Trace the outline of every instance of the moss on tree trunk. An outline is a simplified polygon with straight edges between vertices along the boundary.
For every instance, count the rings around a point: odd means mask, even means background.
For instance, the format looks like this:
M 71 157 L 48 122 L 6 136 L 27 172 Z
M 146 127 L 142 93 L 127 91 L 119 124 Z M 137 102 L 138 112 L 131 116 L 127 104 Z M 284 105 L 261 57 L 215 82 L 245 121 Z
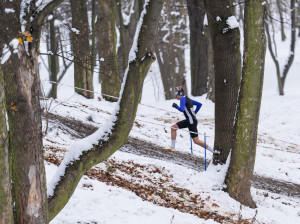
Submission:
M 7 224 L 13 223 L 13 210 L 12 205 L 11 184 L 9 160 L 10 156 L 9 157 L 8 142 L 8 137 L 6 125 L 6 118 L 4 89 L 3 74 L 0 65 L 0 219 L 0 223 Z
M 253 174 L 256 153 L 257 133 L 263 83 L 264 71 L 265 49 L 264 18 L 264 8 L 261 4 L 261 0 L 247 0 L 245 5 L 244 34 L 244 50 L 243 63 L 242 78 L 239 98 L 238 99 L 238 108 L 236 118 L 235 127 L 234 144 L 229 169 L 225 181 L 229 195 L 245 205 L 254 208 L 256 206 L 251 197 L 250 191 Z

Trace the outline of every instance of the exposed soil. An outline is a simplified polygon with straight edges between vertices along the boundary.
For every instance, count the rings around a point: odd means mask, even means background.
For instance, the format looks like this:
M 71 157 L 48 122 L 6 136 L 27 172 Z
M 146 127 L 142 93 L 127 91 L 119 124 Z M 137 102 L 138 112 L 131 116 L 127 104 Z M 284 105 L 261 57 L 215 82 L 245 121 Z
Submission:
M 128 142 L 123 146 L 119 150 L 141 156 L 167 161 L 199 171 L 204 171 L 204 159 L 185 153 L 179 152 L 174 152 L 170 153 L 163 150 L 160 146 L 135 138 L 129 137 Z M 252 186 L 255 188 L 268 191 L 274 193 L 300 198 L 300 185 L 292 183 L 286 182 L 281 181 L 266 177 L 254 175 L 252 182 Z M 50 113 L 49 112 L 48 117 L 50 121 L 62 124 L 73 131 L 67 132 L 77 138 L 79 137 L 84 137 L 91 134 L 97 130 L 98 128 L 92 125 L 86 124 L 80 121 L 64 117 L 63 117 Z

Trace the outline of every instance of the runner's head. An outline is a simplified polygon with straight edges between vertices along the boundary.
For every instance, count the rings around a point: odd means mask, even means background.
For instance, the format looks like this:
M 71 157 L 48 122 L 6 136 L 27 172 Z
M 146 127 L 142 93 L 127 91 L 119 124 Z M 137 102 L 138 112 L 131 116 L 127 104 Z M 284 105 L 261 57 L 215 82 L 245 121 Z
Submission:
M 179 86 L 175 88 L 174 95 L 176 99 L 180 99 L 183 95 L 184 97 L 184 91 L 182 87 L 180 86 Z

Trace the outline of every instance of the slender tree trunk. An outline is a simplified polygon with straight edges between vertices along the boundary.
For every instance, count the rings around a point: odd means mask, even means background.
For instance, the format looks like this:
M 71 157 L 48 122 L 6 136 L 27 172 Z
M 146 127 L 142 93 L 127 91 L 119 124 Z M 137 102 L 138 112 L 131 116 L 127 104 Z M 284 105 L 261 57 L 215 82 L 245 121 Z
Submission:
M 98 5 L 99 16 L 97 24 L 97 41 L 99 58 L 101 58 L 104 60 L 100 60 L 100 72 L 101 86 L 103 97 L 107 100 L 111 101 L 115 101 L 115 98 L 109 97 L 110 96 L 118 97 L 121 88 L 120 79 L 118 68 L 118 61 L 116 49 L 116 44 L 117 39 L 115 27 L 116 23 L 115 21 L 116 13 L 116 2 L 109 0 L 101 0 Z
M 155 50 L 157 57 L 161 75 L 166 99 L 174 99 L 175 86 L 182 86 L 186 90 L 185 70 L 184 53 L 184 46 L 186 43 L 187 36 L 184 31 L 186 30 L 186 13 L 183 12 L 181 16 L 168 13 L 170 11 L 178 4 L 179 5 L 183 4 L 183 0 L 171 0 L 166 3 L 163 8 L 162 15 L 160 21 L 161 26 L 164 29 L 159 29 L 158 34 L 157 43 L 155 47 Z
M 214 149 L 220 153 L 214 153 L 213 160 L 213 164 L 224 164 L 232 147 L 233 126 L 235 114 L 238 90 L 241 75 L 240 40 L 240 35 L 239 28 L 230 29 L 226 22 L 228 18 L 234 15 L 231 7 L 227 7 L 232 2 L 229 0 L 206 0 L 205 3 L 208 14 L 208 20 L 211 38 L 212 42 L 215 74 L 215 134 Z
M 273 49 L 272 44 L 271 36 L 270 35 L 270 31 L 268 23 L 266 23 L 265 27 L 268 40 L 268 48 L 271 55 L 272 59 L 274 62 L 276 67 L 277 81 L 278 81 L 279 93 L 280 95 L 284 95 L 284 86 L 287 75 L 289 70 L 293 63 L 295 52 L 296 33 L 296 29 L 295 22 L 296 24 L 295 7 L 295 0 L 291 0 L 290 6 L 291 12 L 291 36 L 290 49 L 290 53 L 287 62 L 284 67 L 282 74 L 281 76 L 281 74 L 279 60 L 278 62 L 277 56 Z M 276 48 L 276 44 L 274 40 L 274 45 Z M 264 19 L 267 20 L 267 18 Z
M 281 0 L 276 0 L 276 2 L 278 10 L 280 21 L 280 25 L 281 37 L 282 41 L 285 41 L 286 37 L 284 29 L 283 13 L 282 5 L 281 4 Z
M 91 149 L 80 156 L 80 160 L 77 160 L 68 165 L 65 171 L 65 175 L 61 177 L 53 196 L 49 198 L 49 220 L 55 217 L 60 210 L 64 207 L 76 188 L 76 186 L 83 174 L 93 166 L 103 161 L 109 157 L 124 144 L 129 134 L 135 119 L 137 108 L 141 97 L 144 79 L 151 64 L 155 58 L 152 52 L 154 42 L 157 30 L 161 10 L 164 0 L 150 0 L 146 8 L 146 13 L 144 17 L 140 32 L 139 34 L 137 47 L 138 47 L 137 55 L 136 59 L 129 62 L 129 67 L 123 94 L 120 100 L 120 111 L 117 115 L 117 119 L 108 140 L 100 140 L 98 145 L 94 145 Z
M 58 44 L 56 36 L 55 28 L 54 23 L 54 17 L 49 21 L 50 29 L 50 51 L 54 54 L 49 56 L 49 68 L 51 73 L 50 74 L 50 81 L 52 81 L 56 83 L 52 83 L 52 87 L 48 97 L 51 97 L 55 99 L 57 98 L 57 86 L 56 81 L 57 83 L 57 77 L 59 70 L 59 64 L 58 57 L 54 55 L 57 51 Z
M 263 84 L 264 71 L 265 53 L 265 49 L 266 45 L 265 41 L 264 24 L 264 6 L 262 6 L 260 0 L 246 0 L 245 4 L 244 31 L 244 50 L 243 63 L 242 78 L 235 124 L 234 144 L 229 168 L 225 182 L 229 195 L 243 204 L 252 208 L 255 208 L 256 206 L 252 199 L 250 191 L 255 161 L 257 138 L 257 130 L 259 121 L 259 117 Z
M 286 65 L 285 65 L 281 79 L 282 84 L 282 88 L 284 88 L 285 81 L 289 70 L 292 65 L 294 59 L 295 49 L 296 36 L 295 15 L 295 0 L 291 0 L 290 6 L 291 12 L 291 35 L 290 52 L 289 57 Z
M 87 15 L 87 10 L 86 1 L 82 0 L 70 0 L 71 5 L 72 19 L 72 48 L 74 56 L 74 74 L 75 86 L 81 88 L 92 91 L 88 91 L 77 89 L 74 90 L 87 98 L 94 98 L 93 89 L 94 91 L 93 84 L 93 79 L 91 69 L 91 62 L 89 40 L 89 25 Z
M 91 47 L 91 51 L 90 49 L 91 55 L 91 69 L 92 77 L 94 74 L 94 70 L 96 63 L 96 54 L 97 56 L 96 49 L 96 31 L 95 27 L 96 13 L 96 0 L 92 0 L 91 5 L 92 3 L 92 10 L 91 27 L 92 27 L 91 34 L 91 43 L 92 41 Z
M 215 102 L 215 74 L 213 60 L 213 54 L 212 41 L 210 36 L 210 32 L 208 26 L 205 26 L 204 28 L 207 42 L 208 48 L 208 75 L 207 94 L 207 98 L 211 100 L 213 102 Z
M 208 64 L 208 46 L 206 37 L 204 33 L 204 25 L 203 25 L 205 13 L 203 0 L 187 0 L 187 5 L 189 17 L 190 33 L 190 43 L 191 73 L 192 89 L 191 93 L 195 96 L 200 96 L 207 93 Z
M 265 24 L 266 28 L 265 26 L 267 36 L 268 46 L 269 51 L 272 59 L 275 65 L 276 69 L 277 80 L 278 82 L 279 94 L 282 95 L 284 94 L 283 89 L 282 83 L 281 81 L 281 77 L 279 61 L 277 60 L 277 56 L 275 55 L 273 50 L 271 37 L 270 35 L 269 26 L 267 22 Z M 275 42 L 274 43 L 275 45 Z
M 0 224 L 9 224 L 13 223 L 13 209 L 12 205 L 11 184 L 11 174 L 9 161 L 10 161 L 8 140 L 8 136 L 6 122 L 6 117 L 4 89 L 3 73 L 0 64 Z M 1 51 L 0 56 L 1 57 Z

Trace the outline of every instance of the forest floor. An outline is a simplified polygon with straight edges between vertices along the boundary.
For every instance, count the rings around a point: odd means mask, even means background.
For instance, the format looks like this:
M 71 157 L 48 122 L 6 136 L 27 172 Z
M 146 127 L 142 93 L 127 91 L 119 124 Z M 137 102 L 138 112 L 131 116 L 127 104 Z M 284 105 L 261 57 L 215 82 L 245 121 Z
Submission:
M 109 185 L 118 186 L 133 192 L 144 200 L 169 208 L 173 208 L 183 212 L 193 214 L 201 218 L 208 219 L 212 219 L 218 222 L 235 223 L 238 219 L 243 223 L 249 223 L 254 221 L 238 218 L 239 214 L 229 213 L 225 215 L 206 209 L 208 207 L 219 207 L 217 204 L 209 202 L 209 198 L 201 198 L 201 195 L 194 195 L 188 189 L 180 188 L 172 184 L 172 175 L 168 175 L 164 170 L 156 167 L 141 165 L 132 161 L 117 161 L 113 159 L 109 159 L 104 162 L 104 167 L 95 166 L 85 174 L 92 179 L 96 179 Z M 118 150 L 144 157 L 170 162 L 195 170 L 200 171 L 204 171 L 204 159 L 187 153 L 177 152 L 168 152 L 163 150 L 161 146 L 136 138 L 129 137 L 127 142 Z M 253 175 L 252 187 L 273 193 L 300 198 L 300 185 L 273 179 L 257 175 Z M 98 128 L 89 124 L 84 123 L 81 121 L 60 116 L 52 113 L 48 113 L 48 122 L 59 124 L 59 128 L 67 134 L 77 139 L 83 138 L 95 132 Z M 45 160 L 56 165 L 60 164 L 67 150 L 66 148 L 45 145 L 44 150 Z M 157 178 L 152 178 L 153 173 L 157 174 Z M 55 144 L 54 140 L 46 139 L 49 141 Z M 130 180 L 123 175 L 130 176 Z M 268 192 L 263 195 L 269 197 Z M 92 188 L 92 186 L 84 186 L 88 188 Z M 207 164 L 211 163 L 208 159 Z

